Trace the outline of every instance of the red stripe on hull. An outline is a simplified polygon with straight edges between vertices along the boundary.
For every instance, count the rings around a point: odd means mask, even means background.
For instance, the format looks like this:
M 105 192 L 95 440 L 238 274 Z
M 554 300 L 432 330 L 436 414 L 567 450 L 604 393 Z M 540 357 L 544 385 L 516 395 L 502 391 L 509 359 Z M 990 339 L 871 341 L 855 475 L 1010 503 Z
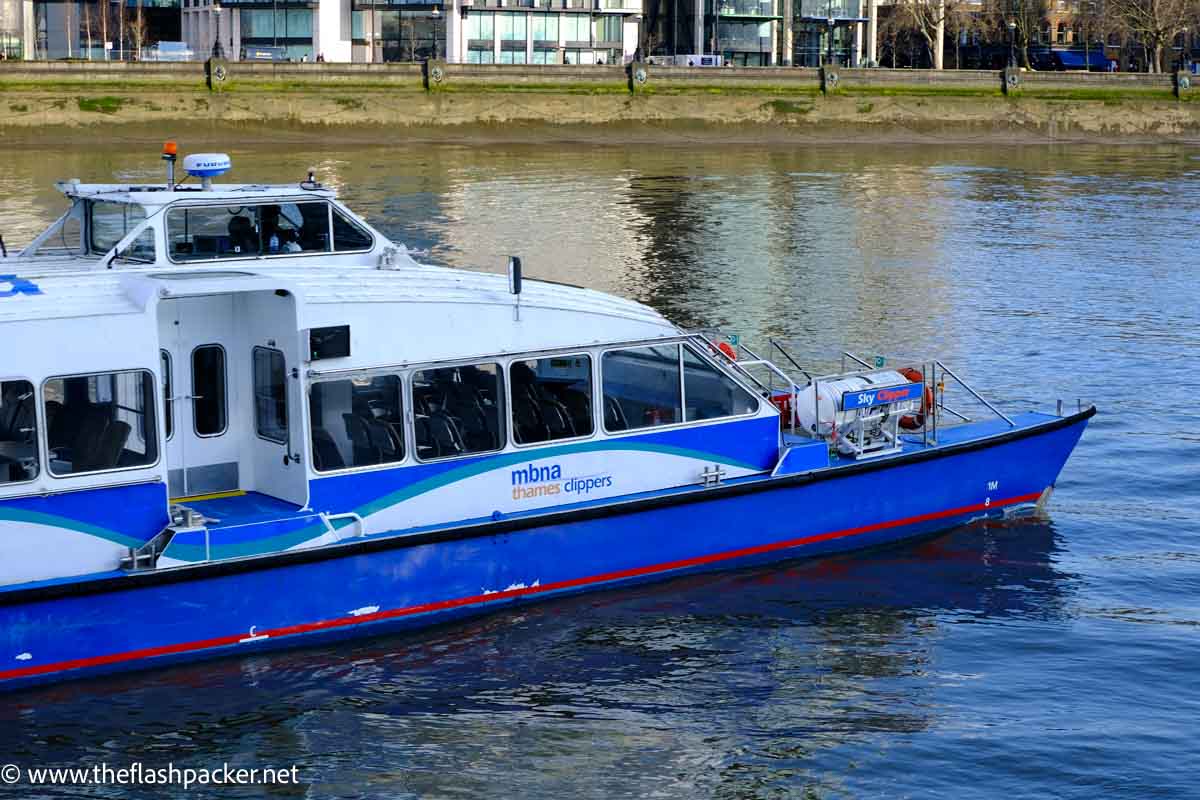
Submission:
M 599 584 L 716 563 L 909 525 L 918 524 L 977 511 L 1036 501 L 1042 493 L 1036 492 L 990 503 L 981 503 L 895 520 L 700 556 L 521 588 L 428 603 L 356 616 L 344 617 L 265 630 L 251 635 L 245 633 L 22 668 L 0 672 L 0 681 L 94 667 L 234 645 L 245 641 L 292 636 L 476 605 L 507 599 Z

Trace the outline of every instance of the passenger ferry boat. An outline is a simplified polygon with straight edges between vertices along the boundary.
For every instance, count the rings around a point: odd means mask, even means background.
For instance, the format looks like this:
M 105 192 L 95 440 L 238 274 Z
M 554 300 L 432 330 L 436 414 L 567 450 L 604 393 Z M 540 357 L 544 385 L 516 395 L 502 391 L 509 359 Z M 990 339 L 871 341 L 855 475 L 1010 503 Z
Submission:
M 646 306 L 585 289 L 523 278 L 514 259 L 508 276 L 422 266 L 311 178 L 295 186 L 213 185 L 231 165 L 224 155 L 185 158 L 186 179 L 155 185 L 58 184 L 70 209 L 23 250 L 0 260 L 0 332 L 8 345 L 0 365 L 0 687 L 12 688 L 90 674 L 283 647 L 433 623 L 526 601 L 702 570 L 861 549 L 1031 507 L 1045 499 L 1095 409 L 1005 415 L 967 387 L 990 416 L 973 421 L 945 406 L 945 385 L 958 377 L 937 360 L 817 376 L 772 344 L 784 367 L 714 334 L 685 331 Z

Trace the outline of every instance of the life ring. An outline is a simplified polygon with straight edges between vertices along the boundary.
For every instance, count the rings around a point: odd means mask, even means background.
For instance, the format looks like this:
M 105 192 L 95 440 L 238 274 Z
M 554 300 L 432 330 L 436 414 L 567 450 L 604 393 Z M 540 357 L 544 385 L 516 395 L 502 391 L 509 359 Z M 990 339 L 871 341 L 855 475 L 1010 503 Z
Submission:
M 934 406 L 934 396 L 932 387 L 927 385 L 924 388 L 924 395 L 921 407 L 916 415 L 904 415 L 899 422 L 900 427 L 909 430 L 917 430 L 924 426 L 926 413 Z M 902 375 L 909 380 L 916 383 L 924 383 L 924 377 L 920 371 L 910 367 L 906 367 L 896 370 Z
M 733 346 L 729 342 L 723 341 L 716 346 L 719 352 L 731 361 L 736 362 L 737 360 L 737 355 Z

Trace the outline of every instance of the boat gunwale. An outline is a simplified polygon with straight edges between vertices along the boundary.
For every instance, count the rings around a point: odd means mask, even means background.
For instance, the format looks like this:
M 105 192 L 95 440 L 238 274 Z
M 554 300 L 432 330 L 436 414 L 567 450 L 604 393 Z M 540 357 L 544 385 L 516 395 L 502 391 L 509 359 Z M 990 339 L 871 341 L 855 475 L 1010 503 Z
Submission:
M 1089 420 L 1098 410 L 1092 405 L 1073 414 L 956 443 L 931 447 L 882 458 L 780 476 L 750 477 L 736 482 L 637 499 L 626 499 L 594 506 L 477 522 L 417 533 L 398 533 L 316 547 L 270 553 L 196 564 L 71 581 L 32 587 L 5 590 L 0 586 L 0 607 L 63 598 L 132 591 L 143 588 L 269 570 L 383 551 L 518 532 L 566 522 L 584 521 L 661 508 L 812 484 L 990 448 L 1066 428 Z

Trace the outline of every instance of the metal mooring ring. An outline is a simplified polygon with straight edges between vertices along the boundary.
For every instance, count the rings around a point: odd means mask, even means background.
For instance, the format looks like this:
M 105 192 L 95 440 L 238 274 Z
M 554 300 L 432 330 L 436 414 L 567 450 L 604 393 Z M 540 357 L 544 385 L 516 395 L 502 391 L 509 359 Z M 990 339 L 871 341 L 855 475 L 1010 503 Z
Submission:
M 1180 76 L 1178 83 L 1181 90 L 1186 90 L 1190 88 L 1190 78 L 1186 76 Z
M 1020 79 L 1018 75 L 1014 73 L 1010 73 L 1006 79 L 1007 82 L 1010 87 L 1015 87 L 1019 85 Z
M 839 81 L 839 76 L 837 72 L 830 72 L 826 74 L 826 84 L 835 88 Z
M 433 82 L 440 83 L 444 78 L 444 69 L 440 66 L 433 66 L 430 72 L 430 77 Z
M 647 71 L 643 68 L 639 68 L 634 71 L 633 76 L 636 83 L 641 84 L 645 84 L 648 78 Z

